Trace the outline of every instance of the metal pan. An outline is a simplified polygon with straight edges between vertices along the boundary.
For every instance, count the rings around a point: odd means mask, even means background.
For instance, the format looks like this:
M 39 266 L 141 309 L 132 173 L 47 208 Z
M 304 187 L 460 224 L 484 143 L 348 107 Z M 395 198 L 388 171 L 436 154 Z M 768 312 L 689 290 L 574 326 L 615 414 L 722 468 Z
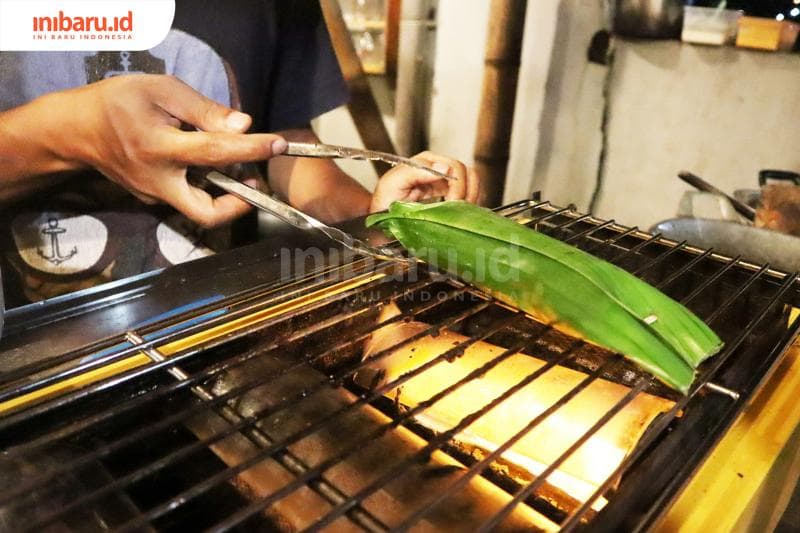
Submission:
M 729 221 L 693 218 L 676 218 L 663 221 L 649 229 L 654 233 L 660 233 L 666 237 L 678 241 L 686 241 L 690 244 L 703 248 L 713 248 L 716 252 L 733 257 L 740 255 L 744 258 L 758 264 L 769 263 L 772 267 L 789 272 L 800 270 L 800 238 L 768 230 L 745 225 Z

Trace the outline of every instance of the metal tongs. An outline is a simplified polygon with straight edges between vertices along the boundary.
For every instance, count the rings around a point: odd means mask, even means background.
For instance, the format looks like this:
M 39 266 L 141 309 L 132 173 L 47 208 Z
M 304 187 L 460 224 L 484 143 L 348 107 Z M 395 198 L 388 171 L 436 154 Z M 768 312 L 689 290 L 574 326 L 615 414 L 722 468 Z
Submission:
M 407 257 L 387 246 L 374 247 L 337 228 L 329 226 L 314 218 L 265 193 L 244 184 L 214 169 L 192 169 L 194 174 L 198 174 L 223 190 L 260 209 L 270 213 L 287 223 L 302 230 L 317 230 L 336 242 L 356 253 L 382 260 L 396 261 L 408 264 L 417 263 L 416 259 Z M 318 143 L 289 142 L 286 151 L 281 155 L 318 158 L 366 160 L 370 161 L 379 160 L 394 166 L 400 164 L 431 173 L 444 179 L 451 180 L 457 179 L 427 166 L 415 160 L 389 153 Z
M 256 207 L 272 214 L 287 223 L 302 230 L 317 230 L 336 242 L 356 253 L 382 260 L 389 260 L 410 264 L 417 263 L 415 259 L 406 257 L 396 250 L 389 247 L 374 247 L 337 228 L 329 226 L 310 216 L 267 194 L 238 181 L 214 169 L 197 170 L 208 181 L 227 192 Z
M 447 180 L 455 180 L 456 178 L 433 169 L 428 166 L 413 159 L 383 152 L 317 143 L 288 142 L 288 147 L 282 155 L 305 157 L 337 159 L 349 159 L 371 161 L 381 161 L 393 166 L 402 164 L 417 169 L 428 172 Z

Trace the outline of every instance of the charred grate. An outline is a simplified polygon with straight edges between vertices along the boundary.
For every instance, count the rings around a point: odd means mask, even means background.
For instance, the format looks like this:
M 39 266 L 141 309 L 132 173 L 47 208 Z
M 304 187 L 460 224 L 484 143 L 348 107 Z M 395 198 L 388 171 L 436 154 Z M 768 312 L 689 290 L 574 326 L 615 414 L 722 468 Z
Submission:
M 562 529 L 635 530 L 649 525 L 673 498 L 796 337 L 797 325 L 789 315 L 797 300 L 797 277 L 729 258 L 544 203 L 522 202 L 503 208 L 500 212 L 625 268 L 687 305 L 714 328 L 726 342 L 725 350 L 705 365 L 689 397 L 680 397 L 618 357 L 565 336 L 499 304 L 458 281 L 423 271 L 401 272 L 392 265 L 357 261 L 276 286 L 242 293 L 200 309 L 0 376 L 0 440 L 4 451 L 0 459 L 0 525 L 14 530 L 39 530 L 56 524 L 81 530 L 108 529 L 123 531 L 195 529 L 224 530 L 409 530 L 421 524 L 445 530 L 454 525 L 480 531 L 512 528 L 534 515 Z M 575 451 L 643 393 L 674 400 L 674 406 L 655 420 L 633 452 L 587 499 L 562 494 L 549 480 Z M 622 384 L 628 391 L 537 475 L 511 475 L 503 453 L 600 379 Z M 521 390 L 559 366 L 579 370 L 584 377 L 495 448 L 473 453 L 455 444 L 461 433 Z M 431 431 L 420 426 L 418 415 L 521 352 L 537 355 L 544 365 L 511 380 L 501 395 L 462 416 L 449 427 Z M 386 395 L 453 360 L 480 340 L 502 348 L 495 356 L 415 406 L 399 405 Z M 353 380 L 369 373 L 369 365 L 418 340 L 447 331 L 459 332 L 461 342 L 392 380 Z M 381 327 L 413 321 L 428 327 L 362 361 L 364 342 Z M 393 302 L 400 304 L 401 314 L 378 322 L 378 311 Z M 598 514 L 592 506 L 601 496 L 609 502 Z M 216 328 L 228 328 L 221 335 L 202 335 Z M 22 398 L 28 399 L 24 407 L 8 409 Z

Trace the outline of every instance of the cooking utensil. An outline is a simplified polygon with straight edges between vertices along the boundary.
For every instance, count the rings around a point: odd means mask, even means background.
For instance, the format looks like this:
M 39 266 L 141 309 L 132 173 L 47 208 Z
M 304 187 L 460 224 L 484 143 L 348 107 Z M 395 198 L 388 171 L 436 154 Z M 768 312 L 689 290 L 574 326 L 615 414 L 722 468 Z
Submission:
M 373 247 L 345 232 L 337 228 L 329 226 L 299 210 L 258 190 L 248 186 L 214 169 L 192 169 L 191 173 L 193 177 L 201 176 L 211 183 L 257 208 L 268 212 L 289 224 L 302 230 L 317 230 L 331 239 L 356 253 L 382 260 L 389 260 L 407 263 L 416 263 L 415 259 L 406 257 L 390 247 Z
M 800 174 L 794 172 L 781 170 L 767 169 L 759 171 L 758 182 L 760 187 L 765 186 L 769 180 L 788 181 L 800 187 Z
M 676 218 L 663 221 L 649 229 L 654 233 L 659 233 L 668 238 L 679 242 L 684 241 L 701 248 L 713 248 L 716 252 L 733 257 L 740 255 L 745 259 L 757 263 L 768 263 L 774 268 L 792 273 L 800 268 L 800 238 L 760 228 L 745 225 L 735 222 L 709 219 L 687 218 Z
M 287 150 L 282 155 L 305 157 L 339 159 L 348 159 L 370 161 L 381 161 L 393 166 L 402 164 L 417 169 L 428 172 L 447 180 L 456 180 L 457 178 L 445 174 L 415 160 L 389 153 L 327 144 L 315 143 L 288 142 Z
M 698 176 L 687 171 L 678 172 L 678 176 L 687 183 L 702 191 L 719 195 L 727 199 L 732 205 L 736 211 L 749 220 L 754 221 L 756 213 L 752 207 L 725 193 Z
M 665 38 L 676 37 L 680 33 L 684 0 L 617 0 L 612 3 L 613 13 L 613 31 L 618 34 L 636 37 Z

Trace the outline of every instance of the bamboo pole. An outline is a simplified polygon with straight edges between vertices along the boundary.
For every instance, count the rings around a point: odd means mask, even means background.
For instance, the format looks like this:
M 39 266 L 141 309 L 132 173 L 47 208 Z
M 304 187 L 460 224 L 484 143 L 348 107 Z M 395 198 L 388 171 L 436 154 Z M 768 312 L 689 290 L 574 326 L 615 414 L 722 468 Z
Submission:
M 483 181 L 483 196 L 486 205 L 495 206 L 501 203 L 504 189 L 510 150 L 510 143 L 514 114 L 527 0 L 491 0 L 489 26 L 484 64 L 485 66 L 480 110 L 474 156 L 476 169 Z
M 338 0 L 320 0 L 323 14 L 339 64 L 351 95 L 348 108 L 364 145 L 367 149 L 396 153 L 369 84 L 356 51 L 349 31 L 345 23 Z M 379 176 L 386 172 L 390 167 L 383 162 L 373 161 L 373 165 Z

